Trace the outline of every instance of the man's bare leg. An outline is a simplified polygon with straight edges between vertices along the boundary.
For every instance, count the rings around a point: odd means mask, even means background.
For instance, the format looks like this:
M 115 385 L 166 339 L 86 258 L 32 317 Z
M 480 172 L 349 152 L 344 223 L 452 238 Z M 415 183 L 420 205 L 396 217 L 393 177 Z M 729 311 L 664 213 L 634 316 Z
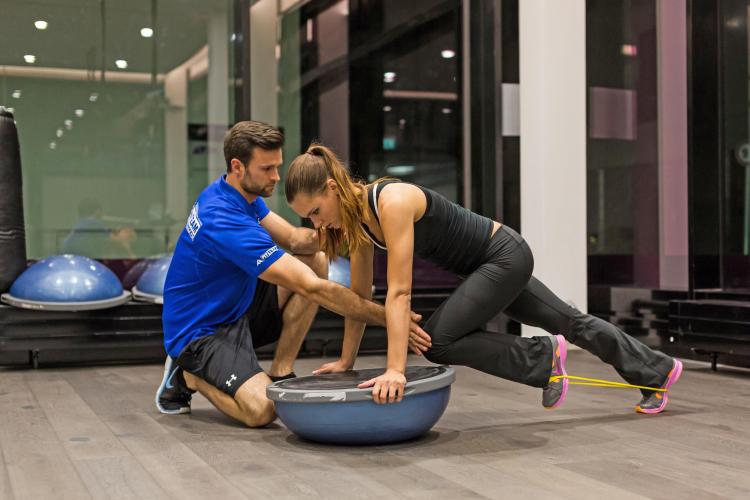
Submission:
M 196 390 L 209 400 L 219 410 L 230 417 L 243 423 L 249 427 L 260 427 L 270 424 L 275 418 L 274 403 L 268 399 L 265 394 L 266 387 L 271 383 L 270 378 L 263 372 L 258 373 L 245 382 L 238 390 L 234 398 L 200 378 L 187 372 L 183 372 L 186 384 L 192 390 Z
M 291 373 L 302 343 L 314 319 L 318 309 L 318 305 L 285 288 L 278 287 L 279 306 L 282 310 L 282 318 L 283 326 L 269 374 L 273 376 L 283 376 Z M 327 278 L 328 272 L 328 263 L 324 253 L 319 252 L 309 256 L 300 255 L 294 256 L 306 264 L 321 278 Z

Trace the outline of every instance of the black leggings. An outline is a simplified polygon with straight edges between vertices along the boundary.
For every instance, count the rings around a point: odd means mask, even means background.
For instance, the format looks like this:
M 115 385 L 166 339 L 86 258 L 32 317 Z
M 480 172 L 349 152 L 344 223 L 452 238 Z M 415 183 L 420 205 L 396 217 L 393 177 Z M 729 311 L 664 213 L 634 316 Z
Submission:
M 673 360 L 664 354 L 651 349 L 608 322 L 584 313 L 564 302 L 533 276 L 533 258 L 531 250 L 521 236 L 513 230 L 504 225 L 491 238 L 483 262 L 440 306 L 425 324 L 425 329 L 432 337 L 432 346 L 425 354 L 426 358 L 434 363 L 464 365 L 490 374 L 536 387 L 546 387 L 550 376 L 552 363 L 552 343 L 548 337 L 520 337 L 513 335 L 489 332 L 483 329 L 488 321 L 502 311 L 516 321 L 543 329 L 553 334 L 561 334 L 570 342 L 596 355 L 603 361 L 613 366 L 628 383 L 646 386 L 661 386 L 672 368 Z

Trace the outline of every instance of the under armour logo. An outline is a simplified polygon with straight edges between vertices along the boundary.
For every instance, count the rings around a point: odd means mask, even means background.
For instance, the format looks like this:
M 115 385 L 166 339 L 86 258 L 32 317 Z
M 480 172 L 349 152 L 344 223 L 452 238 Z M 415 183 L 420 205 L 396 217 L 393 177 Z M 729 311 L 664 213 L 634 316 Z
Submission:
M 231 387 L 233 381 L 237 380 L 237 378 L 235 374 L 232 374 L 228 380 L 224 383 L 229 387 Z

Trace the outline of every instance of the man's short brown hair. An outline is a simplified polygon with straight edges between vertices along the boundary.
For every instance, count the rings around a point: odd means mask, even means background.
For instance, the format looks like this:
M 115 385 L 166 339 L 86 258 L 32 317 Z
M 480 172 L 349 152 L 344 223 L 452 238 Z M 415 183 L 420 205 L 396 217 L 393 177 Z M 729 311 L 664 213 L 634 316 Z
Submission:
M 265 150 L 272 150 L 281 148 L 284 143 L 284 137 L 282 132 L 277 128 L 265 123 L 256 121 L 242 121 L 237 123 L 227 132 L 224 142 L 224 154 L 228 173 L 231 169 L 231 161 L 234 157 L 239 160 L 245 165 L 249 162 L 252 157 L 254 148 L 258 147 Z

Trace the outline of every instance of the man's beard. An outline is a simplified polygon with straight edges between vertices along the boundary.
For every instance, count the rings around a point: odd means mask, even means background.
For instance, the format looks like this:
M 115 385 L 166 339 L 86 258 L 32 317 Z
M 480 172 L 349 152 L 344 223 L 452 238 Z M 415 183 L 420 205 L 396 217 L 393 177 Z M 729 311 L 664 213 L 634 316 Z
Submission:
M 247 174 L 241 179 L 240 185 L 244 192 L 249 195 L 253 196 L 270 197 L 273 193 L 274 187 L 275 189 L 275 184 L 271 186 L 261 186 L 257 184 L 254 184 L 249 181 L 249 177 Z

